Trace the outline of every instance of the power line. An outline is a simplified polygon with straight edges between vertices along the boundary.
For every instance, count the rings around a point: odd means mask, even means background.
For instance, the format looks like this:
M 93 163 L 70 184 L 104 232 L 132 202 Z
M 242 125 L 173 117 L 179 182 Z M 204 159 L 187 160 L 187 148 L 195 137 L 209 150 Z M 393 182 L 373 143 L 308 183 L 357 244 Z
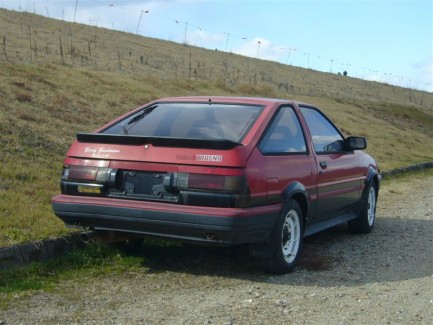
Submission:
M 317 60 L 330 63 L 329 73 L 332 73 L 335 65 L 341 65 L 342 71 L 346 71 L 350 76 L 354 76 L 358 73 L 361 79 L 368 79 L 391 84 L 394 79 L 398 79 L 394 83 L 402 86 L 405 80 L 411 89 L 412 83 L 416 84 L 417 90 L 420 84 L 425 86 L 428 91 L 433 91 L 433 82 L 425 82 L 416 81 L 400 76 L 400 78 L 394 74 L 366 68 L 365 66 L 359 66 L 353 65 L 346 61 L 339 60 L 318 56 L 313 54 L 308 51 L 291 46 L 279 49 L 289 49 L 285 64 L 293 65 L 295 51 L 300 51 L 306 55 L 307 61 L 306 65 L 308 69 L 313 68 L 311 59 L 316 59 L 316 70 L 323 71 L 327 71 L 327 68 L 317 69 Z M 226 35 L 225 50 L 227 52 L 230 39 L 237 39 L 247 41 L 257 42 L 257 50 L 256 57 L 259 58 L 259 51 L 262 58 L 266 58 L 266 46 L 261 46 L 261 42 L 256 39 L 249 38 L 244 36 L 237 35 L 230 32 L 223 32 L 208 30 L 177 18 L 168 17 L 152 12 L 147 8 L 143 9 L 136 9 L 123 6 L 110 2 L 99 0 L 93 0 L 93 2 L 109 7 L 113 7 L 118 9 L 139 12 L 140 14 L 135 33 L 138 34 L 143 15 L 145 13 L 156 18 L 174 22 L 177 24 L 185 24 L 184 36 L 183 41 L 187 45 L 188 37 L 188 26 L 197 28 L 201 31 L 205 31 L 210 33 L 217 34 Z M 76 0 L 75 4 L 73 22 L 76 23 L 76 16 L 78 8 L 78 0 Z M 47 16 L 49 17 L 48 7 L 45 6 Z M 32 10 L 36 13 L 35 3 Z M 64 19 L 64 8 L 63 10 L 62 19 Z M 292 54 L 293 60 L 289 63 Z M 369 71 L 370 77 L 365 73 Z M 349 66 L 352 70 L 349 74 Z M 383 78 L 379 77 L 383 73 Z M 19 8 L 21 11 L 21 4 Z

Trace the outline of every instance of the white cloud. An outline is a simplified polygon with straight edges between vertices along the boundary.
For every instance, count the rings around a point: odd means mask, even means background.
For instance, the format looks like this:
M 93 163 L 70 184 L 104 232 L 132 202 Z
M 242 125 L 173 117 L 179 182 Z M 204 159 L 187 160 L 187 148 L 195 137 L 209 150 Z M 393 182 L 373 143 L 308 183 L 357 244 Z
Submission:
M 226 40 L 226 36 L 222 33 L 213 33 L 205 31 L 196 27 L 190 26 L 187 33 L 187 43 L 195 46 L 199 46 L 209 48 L 221 48 L 223 43 L 224 44 Z
M 245 42 L 239 46 L 234 48 L 232 52 L 242 55 L 252 57 L 268 60 L 278 61 L 282 62 L 284 57 L 287 56 L 289 49 L 284 47 L 274 45 L 270 40 L 261 37 L 257 37 L 250 40 L 245 40 Z
M 416 83 L 415 88 L 428 91 L 433 93 L 433 56 L 429 56 L 419 61 L 413 65 L 413 77 Z

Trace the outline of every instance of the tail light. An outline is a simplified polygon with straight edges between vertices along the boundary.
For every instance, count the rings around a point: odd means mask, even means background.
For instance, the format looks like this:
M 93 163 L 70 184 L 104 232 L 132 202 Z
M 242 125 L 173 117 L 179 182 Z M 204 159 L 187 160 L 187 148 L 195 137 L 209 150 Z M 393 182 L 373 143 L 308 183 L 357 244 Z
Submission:
M 167 191 L 174 190 L 212 190 L 225 192 L 240 193 L 244 192 L 247 188 L 246 181 L 244 176 L 230 176 L 218 175 L 200 174 L 178 173 L 172 173 L 167 175 L 164 181 L 164 185 Z
M 85 181 L 94 181 L 103 183 L 106 182 L 111 185 L 115 185 L 116 179 L 117 169 L 103 167 L 89 166 L 71 165 L 73 166 L 64 166 L 63 172 L 62 179 L 74 180 Z
M 183 204 L 199 206 L 220 207 L 247 207 L 250 203 L 250 199 L 249 188 L 245 176 L 241 175 L 217 175 L 185 173 L 170 173 L 165 176 L 164 181 L 164 187 L 165 191 L 173 193 L 179 193 L 180 200 Z

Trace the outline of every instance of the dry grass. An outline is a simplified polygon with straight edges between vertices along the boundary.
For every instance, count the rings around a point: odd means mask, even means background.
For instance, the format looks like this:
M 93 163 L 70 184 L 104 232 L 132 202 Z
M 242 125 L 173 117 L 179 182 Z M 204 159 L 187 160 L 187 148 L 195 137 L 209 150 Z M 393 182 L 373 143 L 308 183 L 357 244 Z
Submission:
M 241 56 L 218 51 L 213 51 L 135 35 L 51 19 L 27 13 L 20 13 L 0 9 L 0 36 L 5 41 L 0 47 L 0 60 L 7 60 L 13 62 L 38 63 L 53 63 L 99 71 L 108 71 L 132 74 L 139 76 L 147 75 L 167 80 L 218 80 L 230 89 L 239 87 L 266 86 L 273 90 L 270 94 L 279 94 L 286 97 L 301 96 L 326 97 L 340 99 L 361 100 L 365 99 L 376 102 L 394 102 L 406 106 L 433 107 L 433 98 L 430 94 L 328 73 L 319 73 L 315 71 Z
M 367 137 L 369 142 L 368 152 L 375 156 L 384 170 L 433 160 L 433 98 L 432 94 L 303 69 L 216 51 L 211 51 L 138 36 L 44 18 L 29 14 L 0 10 L 0 35 L 5 41 L 0 47 L 0 246 L 49 237 L 67 232 L 63 225 L 51 212 L 50 197 L 59 192 L 58 183 L 63 158 L 77 131 L 88 131 L 141 104 L 158 97 L 192 95 L 237 95 L 292 98 L 317 105 L 330 115 L 346 134 L 359 134 Z

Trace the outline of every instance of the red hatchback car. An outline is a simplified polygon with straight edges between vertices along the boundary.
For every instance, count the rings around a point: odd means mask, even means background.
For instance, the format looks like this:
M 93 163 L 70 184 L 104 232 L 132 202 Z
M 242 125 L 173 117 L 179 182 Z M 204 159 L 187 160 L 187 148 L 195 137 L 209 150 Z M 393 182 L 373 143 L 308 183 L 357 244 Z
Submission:
M 76 140 L 68 151 L 61 180 L 61 194 L 52 198 L 53 211 L 69 227 L 79 227 L 110 238 L 125 239 L 125 235 L 139 237 L 149 236 L 218 245 L 250 244 L 250 253 L 261 258 L 265 270 L 275 273 L 284 273 L 293 270 L 299 257 L 304 237 L 347 221 L 349 230 L 355 233 L 369 233 L 374 226 L 376 205 L 381 176 L 375 160 L 361 150 L 366 148 L 366 140 L 361 137 L 344 137 L 335 125 L 318 109 L 308 104 L 278 99 L 223 97 L 182 97 L 157 100 L 136 109 L 91 133 L 79 133 Z

